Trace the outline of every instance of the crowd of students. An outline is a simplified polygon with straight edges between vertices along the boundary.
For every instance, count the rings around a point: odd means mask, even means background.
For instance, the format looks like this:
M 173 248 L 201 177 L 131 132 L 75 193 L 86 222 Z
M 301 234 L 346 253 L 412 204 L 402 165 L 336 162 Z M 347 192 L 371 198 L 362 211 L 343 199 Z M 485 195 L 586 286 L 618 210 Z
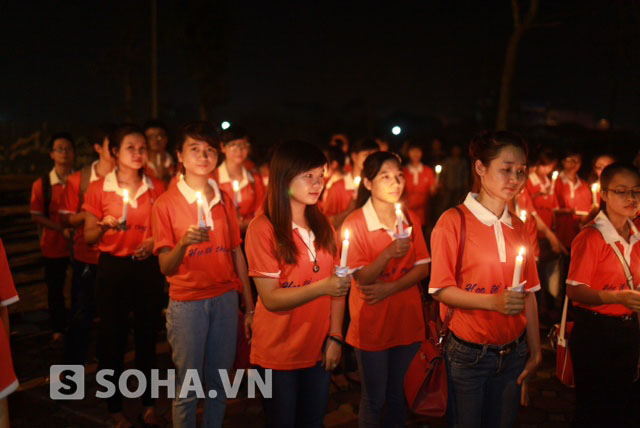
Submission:
M 577 426 L 624 426 L 639 359 L 638 325 L 640 265 L 636 220 L 640 191 L 639 171 L 606 155 L 596 158 L 590 184 L 578 176 L 582 154 L 569 150 L 560 159 L 550 150 L 540 149 L 533 156 L 525 139 L 512 132 L 480 132 L 469 143 L 470 168 L 458 149 L 446 161 L 434 151 L 439 166 L 423 164 L 423 146 L 409 140 L 402 149 L 407 164 L 383 142 L 364 138 L 349 146 L 347 138 L 339 134 L 324 151 L 304 141 L 285 142 L 276 147 L 262 175 L 248 159 L 251 145 L 248 133 L 238 126 L 219 132 L 207 122 L 187 123 L 177 137 L 174 154 L 167 151 L 168 131 L 155 120 L 142 128 L 132 125 L 104 127 L 93 140 L 98 160 L 74 173 L 74 143 L 70 134 L 54 134 L 49 145 L 55 168 L 33 184 L 31 203 L 32 218 L 41 226 L 53 343 L 65 341 L 64 363 L 86 364 L 93 318 L 99 317 L 96 351 L 100 369 L 111 369 L 116 380 L 122 372 L 132 313 L 136 367 L 148 377 L 156 364 L 155 345 L 164 307 L 177 387 L 172 413 L 174 427 L 195 427 L 198 398 L 195 391 L 179 394 L 188 369 L 197 369 L 206 391 L 216 391 L 215 398 L 204 399 L 203 426 L 222 426 L 227 401 L 218 369 L 232 370 L 240 344 L 250 345 L 250 364 L 262 371 L 272 370 L 273 396 L 263 400 L 267 427 L 321 427 L 327 406 L 332 373 L 351 353 L 357 362 L 361 392 L 358 423 L 363 427 L 403 427 L 408 412 L 403 387 L 405 375 L 424 338 L 423 299 L 430 294 L 450 329 L 445 349 L 448 384 L 448 422 L 453 427 L 513 427 L 520 403 L 526 403 L 526 380 L 542 361 L 538 307 L 549 315 L 565 291 L 575 305 L 576 321 L 571 347 L 575 365 L 577 401 Z M 6 305 L 18 299 L 5 261 L 0 258 L 0 399 L 16 388 L 8 347 Z M 143 410 L 136 422 L 143 427 L 161 424 L 148 387 L 141 398 Z M 107 399 L 107 407 L 118 427 L 133 426 L 122 412 L 122 394 Z M 458 195 L 441 215 L 434 207 L 444 179 Z M 70 258 L 73 269 L 71 314 L 66 314 L 62 289 Z M 473 191 L 464 195 L 458 174 L 473 176 Z M 0 400 L 0 421 L 7 412 Z M 561 159 L 562 171 L 553 172 Z

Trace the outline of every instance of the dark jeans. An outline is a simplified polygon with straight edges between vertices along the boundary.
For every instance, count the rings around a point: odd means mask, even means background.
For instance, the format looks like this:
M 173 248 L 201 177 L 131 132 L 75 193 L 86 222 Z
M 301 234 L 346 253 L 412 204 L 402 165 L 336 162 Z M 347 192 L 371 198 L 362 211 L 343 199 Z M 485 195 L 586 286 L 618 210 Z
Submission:
M 65 282 L 67 268 L 69 264 L 69 257 L 59 258 L 45 258 L 44 259 L 45 282 L 47 286 L 48 294 L 48 304 L 51 326 L 53 333 L 61 333 L 64 331 L 66 322 L 66 314 L 65 301 L 63 293 Z
M 448 382 L 448 397 L 447 414 L 449 427 L 466 428 L 510 428 L 514 426 L 519 408 L 521 388 L 517 383 L 517 379 L 524 369 L 528 351 L 526 340 L 521 341 L 509 354 L 501 356 L 487 345 L 482 349 L 477 349 L 461 342 L 451 335 L 445 346 L 446 363 Z
M 97 265 L 85 263 L 75 260 L 72 261 L 73 275 L 71 294 L 72 305 L 68 331 L 65 346 L 65 355 L 64 360 L 65 364 L 75 364 L 84 365 L 87 358 L 87 354 L 90 338 L 92 320 L 96 315 L 96 309 L 95 286 L 97 269 Z
M 359 413 L 359 424 L 360 428 L 379 427 L 403 427 L 407 416 L 407 409 L 404 391 L 404 379 L 411 362 L 420 348 L 420 343 L 400 346 L 380 351 L 365 351 L 355 348 L 356 355 L 361 375 L 361 397 Z
M 638 321 L 635 315 L 629 319 L 593 315 L 591 311 L 574 308 L 575 322 L 570 341 L 570 348 L 573 365 L 576 388 L 576 410 L 573 427 L 602 427 L 613 428 L 631 426 L 625 422 L 625 412 L 629 406 L 637 408 L 638 402 L 631 402 L 633 382 L 638 362 L 640 335 L 638 329 Z
M 267 428 L 319 428 L 323 426 L 323 422 L 329 398 L 330 374 L 319 364 L 309 368 L 293 370 L 272 370 L 272 398 L 264 399 L 263 403 Z M 259 368 L 260 374 L 264 378 L 264 368 Z
M 105 377 L 116 385 L 124 368 L 124 355 L 127 347 L 129 328 L 129 312 L 133 313 L 135 353 L 135 368 L 143 372 L 147 381 L 147 387 L 142 397 L 142 402 L 145 407 L 152 405 L 150 382 L 150 370 L 156 367 L 156 344 L 160 318 L 163 277 L 160 272 L 157 257 L 150 257 L 141 261 L 133 260 L 129 257 L 116 257 L 106 253 L 101 253 L 97 273 L 97 288 L 96 293 L 98 313 L 100 318 L 99 335 L 101 355 L 99 357 L 100 369 L 114 369 L 114 375 Z M 117 390 L 113 397 L 107 399 L 108 410 L 112 413 L 120 412 L 122 408 L 122 394 Z

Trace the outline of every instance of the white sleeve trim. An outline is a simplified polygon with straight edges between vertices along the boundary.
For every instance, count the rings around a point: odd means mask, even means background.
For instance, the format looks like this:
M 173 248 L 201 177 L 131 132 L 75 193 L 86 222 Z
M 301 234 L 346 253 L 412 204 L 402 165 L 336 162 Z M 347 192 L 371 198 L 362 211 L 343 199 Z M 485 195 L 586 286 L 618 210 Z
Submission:
M 351 268 L 348 270 L 348 274 L 351 275 L 355 272 L 365 267 L 363 266 L 359 266 L 361 267 Z
M 4 300 L 0 302 L 0 306 L 7 306 L 16 302 L 19 301 L 19 296 L 17 295 L 14 296 L 8 299 Z
M 567 279 L 566 282 L 568 284 L 573 286 L 586 285 L 584 286 L 592 287 L 588 284 L 587 284 L 580 282 Z
M 270 278 L 279 279 L 280 278 L 281 270 L 275 273 L 266 273 L 255 270 L 253 271 L 261 276 Z
M 17 379 L 15 381 L 2 390 L 0 390 L 0 399 L 3 399 L 18 389 L 19 383 Z
M 540 290 L 541 290 L 541 285 L 539 284 L 529 289 L 524 290 L 527 292 L 536 292 Z
M 60 209 L 57 211 L 61 214 L 75 214 L 78 212 L 74 211 Z
M 427 264 L 431 262 L 431 258 L 426 258 L 428 259 L 423 259 L 419 260 L 414 263 L 414 266 L 425 264 Z
M 437 288 L 432 288 L 430 285 L 428 288 L 428 293 L 430 294 L 434 294 L 446 288 L 450 287 L 454 287 L 457 285 L 451 284 L 453 285 Z

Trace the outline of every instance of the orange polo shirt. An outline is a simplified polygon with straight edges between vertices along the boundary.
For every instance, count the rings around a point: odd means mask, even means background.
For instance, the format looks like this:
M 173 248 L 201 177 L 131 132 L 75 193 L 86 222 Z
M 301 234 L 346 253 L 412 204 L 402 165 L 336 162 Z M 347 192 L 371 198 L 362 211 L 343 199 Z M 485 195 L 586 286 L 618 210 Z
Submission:
M 551 186 L 552 180 L 547 177 L 542 178 L 541 180 L 535 172 L 530 172 L 526 185 L 526 191 L 530 197 L 537 214 L 549 228 L 553 228 L 553 222 L 554 212 L 558 207 L 557 193 L 551 194 Z M 539 232 L 539 237 L 544 237 L 543 233 Z
M 455 275 L 458 250 L 461 233 L 461 221 L 459 213 L 454 209 L 447 210 L 439 219 L 432 233 L 431 240 L 432 248 L 437 249 L 433 254 L 432 269 L 429 292 L 434 293 L 447 287 L 457 287 L 469 293 L 494 294 L 512 286 L 516 255 L 522 245 L 527 250 L 521 276 L 521 283 L 525 281 L 525 291 L 534 292 L 540 289 L 539 280 L 535 260 L 529 245 L 529 239 L 523 224 L 517 217 L 511 215 L 506 208 L 499 219 L 476 200 L 476 196 L 470 193 L 460 207 L 465 214 L 466 234 L 461 270 L 461 283 L 457 283 Z M 517 315 L 504 315 L 496 311 L 454 308 L 450 328 L 461 339 L 475 343 L 501 345 L 514 341 L 522 334 L 526 327 L 526 316 L 524 311 Z M 446 316 L 447 306 L 441 303 L 441 317 Z
M 82 175 L 82 170 L 80 170 L 68 177 L 67 184 L 62 199 L 59 211 L 62 214 L 76 214 L 81 211 L 80 202 L 80 190 Z M 98 250 L 96 245 L 89 245 L 84 238 L 84 223 L 83 223 L 75 229 L 74 236 L 74 242 L 73 253 L 74 259 L 84 263 L 97 264 L 100 252 Z M 91 166 L 91 170 L 90 183 L 98 180 L 99 178 L 95 171 L 96 160 Z
M 349 307 L 351 318 L 346 340 L 351 346 L 368 351 L 378 351 L 401 345 L 406 345 L 426 340 L 421 295 L 417 284 L 395 294 L 374 305 L 365 302 L 354 278 L 349 299 Z M 360 269 L 372 263 L 393 240 L 393 231 L 389 230 L 380 222 L 370 199 L 365 205 L 349 215 L 342 226 L 342 230 L 349 229 L 351 236 L 347 262 L 351 271 Z M 401 278 L 418 265 L 427 264 L 431 261 L 421 229 L 419 216 L 409 210 L 411 248 L 402 259 L 391 259 L 377 280 L 381 282 L 392 282 Z
M 143 175 L 142 184 L 135 195 L 130 195 L 127 214 L 127 230 L 109 230 L 104 233 L 98 244 L 98 248 L 101 252 L 105 252 L 118 257 L 130 256 L 142 242 L 152 236 L 151 223 L 152 206 L 165 189 L 163 182 L 155 178 Z M 96 216 L 98 220 L 102 220 L 107 214 L 121 220 L 123 214 L 123 191 L 118 185 L 115 170 L 102 178 L 90 184 L 85 196 L 82 209 Z
M 321 206 L 326 216 L 333 216 L 342 213 L 348 208 L 350 203 L 356 198 L 357 190 L 351 173 L 349 172 L 331 186 L 328 190 L 327 197 Z
M 426 224 L 428 213 L 428 207 L 431 189 L 435 182 L 435 174 L 432 168 L 421 163 L 417 169 L 409 165 L 403 169 L 405 180 L 404 196 L 406 199 L 406 207 L 416 213 L 420 220 L 421 224 Z
M 583 284 L 597 290 L 605 290 L 614 291 L 628 289 L 627 282 L 622 265 L 609 243 L 616 245 L 624 256 L 631 270 L 636 288 L 640 285 L 640 247 L 638 243 L 640 236 L 635 225 L 629 221 L 632 232 L 629 243 L 625 242 L 620 236 L 602 210 L 594 220 L 577 235 L 572 244 L 572 256 L 566 283 L 570 285 L 578 285 Z M 574 301 L 572 305 L 606 315 L 615 316 L 632 315 L 632 311 L 621 304 L 611 304 L 596 306 L 590 306 Z
M 265 308 L 259 296 L 255 310 L 250 362 L 259 366 L 278 370 L 291 370 L 312 367 L 322 360 L 322 347 L 330 328 L 331 296 L 322 296 L 291 310 L 272 312 Z M 337 257 L 322 249 L 315 250 L 313 233 L 292 224 L 293 237 L 299 254 L 296 265 L 285 264 L 276 255 L 277 242 L 272 224 L 265 214 L 261 214 L 252 221 L 247 230 L 245 247 L 249 266 L 249 275 L 255 277 L 276 278 L 281 288 L 302 287 L 331 276 L 335 266 L 340 262 Z M 320 269 L 317 273 L 313 272 L 313 253 L 317 255 L 317 262 Z
M 556 234 L 564 246 L 569 248 L 573 240 L 580 230 L 580 224 L 581 218 L 589 213 L 592 207 L 592 196 L 590 188 L 586 182 L 580 178 L 574 183 L 567 179 L 564 173 L 560 173 L 556 182 L 555 191 L 558 200 L 559 208 L 574 209 L 576 214 L 562 213 L 557 213 L 556 220 Z
M 40 243 L 43 256 L 49 258 L 62 258 L 70 256 L 71 243 L 63 236 L 62 232 L 44 227 Z M 49 219 L 56 223 L 61 224 L 61 220 L 59 212 L 65 188 L 65 184 L 61 181 L 56 173 L 55 168 L 50 171 L 49 176 L 51 187 L 51 197 L 49 207 Z M 31 214 L 37 214 L 44 215 L 45 211 L 42 177 L 34 182 L 32 187 L 30 207 Z
M 224 162 L 214 171 L 214 178 L 219 185 L 221 191 L 228 195 L 233 204 L 237 203 L 239 215 L 246 218 L 253 218 L 262 208 L 266 194 L 266 190 L 259 174 L 254 173 L 249 171 L 243 167 L 243 179 L 238 181 L 239 185 L 239 190 L 237 200 L 233 188 L 233 182 L 230 178 L 226 166 Z
M 11 351 L 9 338 L 6 333 L 6 329 L 1 318 L 0 320 L 0 399 L 4 398 L 16 390 L 18 386 L 18 380 L 13 369 Z M 4 247 L 0 238 L 0 306 L 5 307 L 19 300 L 10 270 Z
M 172 300 L 182 301 L 207 299 L 216 297 L 234 289 L 242 292 L 242 284 L 235 270 L 231 252 L 241 244 L 240 233 L 232 201 L 219 189 L 215 181 L 210 179 L 209 184 L 214 190 L 214 198 L 203 206 L 205 214 L 203 218 L 211 229 L 209 233 L 209 242 L 191 245 L 187 249 L 178 271 L 174 275 L 166 276 L 170 285 L 169 294 Z M 159 198 L 153 206 L 152 226 L 154 241 L 154 252 L 156 256 L 161 248 L 173 249 L 182 238 L 190 226 L 198 224 L 196 193 L 182 178 Z

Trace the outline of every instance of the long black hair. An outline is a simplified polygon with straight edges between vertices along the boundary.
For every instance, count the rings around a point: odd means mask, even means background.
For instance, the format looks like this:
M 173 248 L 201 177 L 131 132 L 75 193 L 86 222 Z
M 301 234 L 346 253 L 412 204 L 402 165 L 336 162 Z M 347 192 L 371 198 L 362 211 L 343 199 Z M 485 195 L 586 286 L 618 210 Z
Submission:
M 295 264 L 299 254 L 293 238 L 291 205 L 290 200 L 290 186 L 293 179 L 300 174 L 315 168 L 322 167 L 328 162 L 321 150 L 312 144 L 300 141 L 288 141 L 279 145 L 275 150 L 271 160 L 268 190 L 264 208 L 265 213 L 273 225 L 277 242 L 277 255 L 280 260 L 288 264 Z M 305 215 L 310 228 L 314 234 L 317 247 L 326 250 L 334 256 L 337 252 L 334 231 L 329 221 L 316 204 L 306 206 Z

